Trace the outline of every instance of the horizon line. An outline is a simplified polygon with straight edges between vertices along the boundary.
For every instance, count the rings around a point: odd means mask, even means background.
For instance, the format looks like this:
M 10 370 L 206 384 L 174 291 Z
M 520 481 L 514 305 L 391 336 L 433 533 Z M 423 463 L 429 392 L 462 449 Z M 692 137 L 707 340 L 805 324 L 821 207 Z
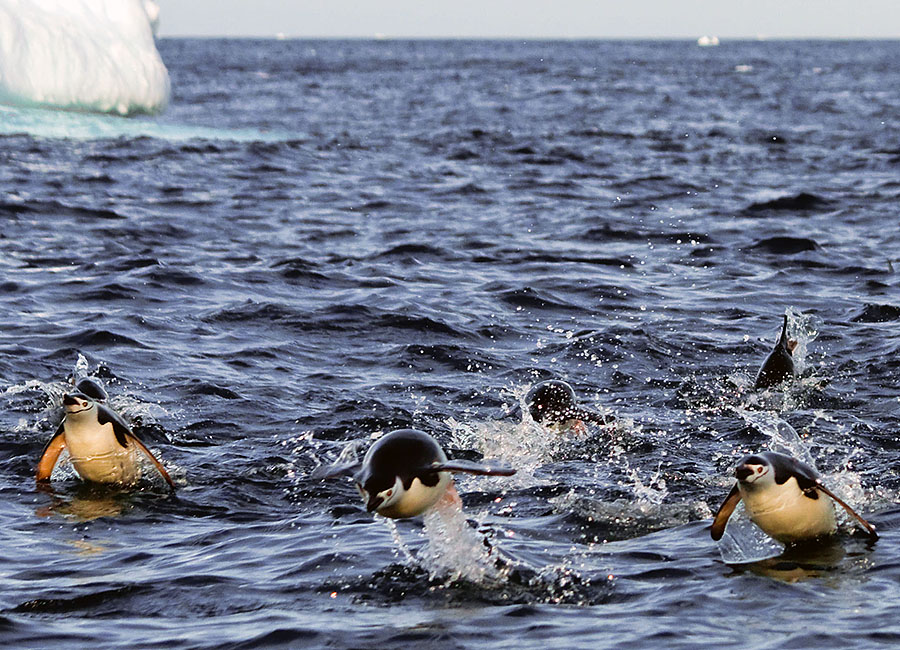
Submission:
M 719 45 L 728 42 L 806 41 L 900 41 L 900 36 L 840 36 L 836 35 L 816 36 L 769 36 L 765 35 L 725 36 L 712 35 L 686 36 L 541 36 L 522 36 L 516 35 L 494 36 L 475 35 L 469 36 L 443 36 L 439 35 L 425 36 L 421 35 L 413 36 L 380 34 L 360 35 L 311 35 L 276 33 L 272 34 L 218 34 L 164 33 L 156 37 L 161 40 L 169 38 L 212 39 L 283 40 L 321 40 L 402 41 L 577 41 L 663 41 L 696 42 L 705 36 L 718 38 Z

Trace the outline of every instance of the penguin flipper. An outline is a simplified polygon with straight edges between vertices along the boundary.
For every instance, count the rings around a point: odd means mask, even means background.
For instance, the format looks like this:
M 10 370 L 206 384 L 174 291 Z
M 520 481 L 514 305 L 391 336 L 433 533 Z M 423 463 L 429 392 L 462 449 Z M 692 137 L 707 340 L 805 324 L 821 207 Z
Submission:
M 711 536 L 714 541 L 720 540 L 724 533 L 728 520 L 742 498 L 737 484 L 736 483 L 716 513 L 710 532 Z
M 310 473 L 310 477 L 314 479 L 329 479 L 341 476 L 351 476 L 360 468 L 361 464 L 359 461 L 353 461 L 349 462 L 337 463 L 320 466 L 316 468 Z
M 134 444 L 138 449 L 142 451 L 145 455 L 153 464 L 159 473 L 165 480 L 174 492 L 176 485 L 165 468 L 162 464 L 138 438 L 133 434 L 129 432 L 127 435 L 127 441 Z
M 64 425 L 61 423 L 55 434 L 47 444 L 44 449 L 36 469 L 36 481 L 40 483 L 49 481 L 54 468 L 58 460 L 60 455 L 66 446 L 64 434 Z
M 129 438 L 135 438 L 131 430 L 118 413 L 101 404 L 97 404 L 97 414 L 98 422 L 102 425 L 107 423 L 111 423 L 117 440 L 122 447 L 127 447 Z
M 484 464 L 463 460 L 452 460 L 445 463 L 432 465 L 426 468 L 422 468 L 417 474 L 433 474 L 438 471 L 460 472 L 478 475 L 497 476 L 511 476 L 515 474 L 517 470 L 505 466 Z
M 818 478 L 815 486 L 817 490 L 821 491 L 845 509 L 847 513 L 857 520 L 867 532 L 871 540 L 877 540 L 879 537 L 874 527 L 861 516 L 854 509 L 841 499 L 829 489 L 822 484 Z

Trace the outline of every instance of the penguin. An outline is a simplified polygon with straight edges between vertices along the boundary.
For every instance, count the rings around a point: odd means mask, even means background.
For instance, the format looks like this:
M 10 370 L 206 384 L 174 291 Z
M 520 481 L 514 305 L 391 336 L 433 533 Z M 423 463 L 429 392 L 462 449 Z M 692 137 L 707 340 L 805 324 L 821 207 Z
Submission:
M 613 422 L 615 418 L 611 415 L 605 415 L 581 408 L 577 404 L 576 396 L 572 387 L 567 382 L 559 380 L 547 380 L 534 385 L 525 396 L 525 403 L 533 420 L 538 423 L 548 426 L 558 426 L 562 428 L 570 428 L 583 433 L 585 429 L 584 423 L 588 422 L 603 425 Z
M 795 376 L 795 369 L 792 354 L 797 345 L 797 341 L 788 339 L 787 333 L 788 317 L 785 313 L 781 335 L 775 346 L 758 371 L 754 385 L 754 389 L 769 388 Z
M 835 534 L 837 530 L 833 502 L 839 504 L 864 528 L 872 540 L 879 538 L 874 527 L 824 485 L 816 471 L 808 465 L 790 456 L 775 452 L 767 451 L 744 457 L 734 470 L 737 482 L 717 512 L 711 528 L 711 539 L 718 541 L 722 537 L 729 518 L 740 501 L 744 501 L 745 508 L 751 520 L 768 535 L 782 543 L 791 544 Z
M 369 448 L 362 461 L 321 467 L 312 473 L 313 478 L 332 478 L 343 475 L 352 476 L 369 512 L 375 512 L 387 518 L 411 518 L 426 512 L 444 498 L 459 503 L 459 498 L 452 481 L 451 472 L 461 472 L 480 475 L 510 476 L 516 473 L 514 469 L 459 460 L 450 461 L 433 437 L 417 429 L 399 429 L 384 435 Z
M 38 483 L 48 482 L 58 459 L 63 450 L 67 450 L 74 469 L 84 481 L 108 484 L 133 484 L 140 476 L 139 452 L 143 453 L 153 464 L 171 488 L 176 488 L 173 481 L 163 466 L 134 434 L 117 413 L 102 403 L 106 400 L 106 392 L 96 381 L 85 378 L 76 383 L 76 390 L 63 396 L 65 416 L 57 431 L 44 449 L 36 470 L 36 479 Z

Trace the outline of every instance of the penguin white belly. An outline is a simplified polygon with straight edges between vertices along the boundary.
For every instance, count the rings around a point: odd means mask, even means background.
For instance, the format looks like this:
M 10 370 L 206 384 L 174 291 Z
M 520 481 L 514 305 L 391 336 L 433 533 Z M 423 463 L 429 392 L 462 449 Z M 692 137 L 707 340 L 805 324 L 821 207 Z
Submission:
M 803 495 L 795 478 L 791 477 L 782 485 L 775 485 L 764 490 L 741 490 L 746 509 L 751 520 L 765 532 L 776 540 L 787 543 L 833 534 L 837 530 L 832 500 L 820 491 L 816 500 Z
M 131 484 L 138 480 L 141 472 L 135 456 L 135 445 L 131 444 L 127 448 L 121 446 L 116 438 L 112 423 L 106 423 L 102 425 L 95 422 L 86 424 L 71 422 L 68 417 L 64 426 L 65 439 L 71 461 L 76 471 L 82 479 L 93 482 Z
M 439 480 L 435 486 L 426 486 L 417 477 L 412 480 L 409 490 L 405 491 L 401 498 L 389 506 L 378 510 L 379 514 L 392 518 L 405 518 L 417 516 L 435 505 L 445 493 L 451 481 L 451 474 L 447 472 L 438 472 Z

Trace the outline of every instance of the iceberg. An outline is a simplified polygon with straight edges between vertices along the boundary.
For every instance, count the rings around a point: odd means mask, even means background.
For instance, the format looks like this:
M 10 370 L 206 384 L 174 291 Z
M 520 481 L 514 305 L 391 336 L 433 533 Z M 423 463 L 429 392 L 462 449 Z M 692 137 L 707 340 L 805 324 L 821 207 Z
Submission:
M 156 48 L 154 34 L 159 12 L 157 4 L 149 0 L 0 0 L 0 102 L 7 104 L 125 115 L 160 112 L 168 102 L 170 87 L 168 72 Z

